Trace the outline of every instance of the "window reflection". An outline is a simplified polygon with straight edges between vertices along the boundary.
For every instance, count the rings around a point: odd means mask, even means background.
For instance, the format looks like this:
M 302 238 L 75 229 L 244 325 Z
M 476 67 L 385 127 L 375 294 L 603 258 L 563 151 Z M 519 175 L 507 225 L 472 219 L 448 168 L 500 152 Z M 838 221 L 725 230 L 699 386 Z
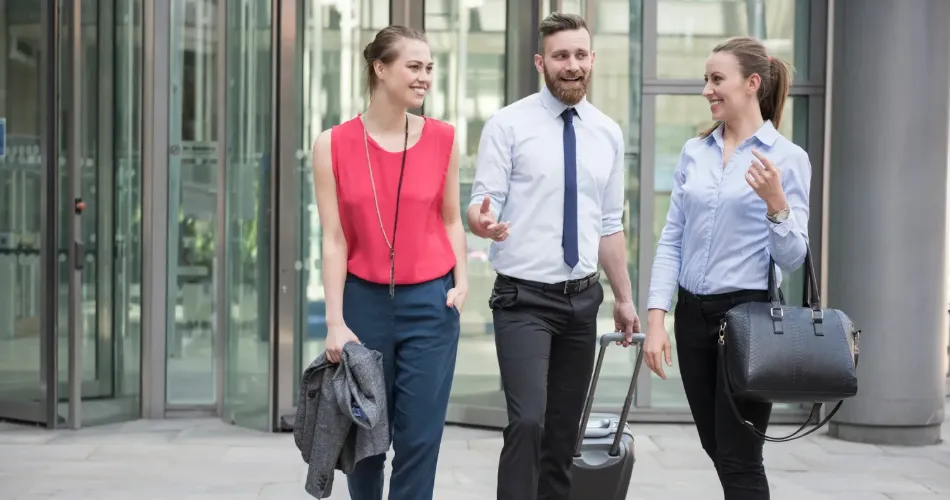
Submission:
M 640 170 L 639 147 L 641 96 L 641 82 L 642 0 L 563 1 L 560 12 L 577 14 L 585 18 L 591 33 L 595 59 L 587 99 L 620 125 L 625 141 L 625 190 L 626 208 L 624 220 L 629 275 L 632 285 L 633 301 L 637 303 L 639 243 L 639 216 Z M 605 354 L 604 367 L 595 400 L 596 405 L 617 407 L 623 403 L 636 356 L 636 350 L 611 349 Z M 614 331 L 613 310 L 615 302 L 613 293 L 606 276 L 601 276 L 605 297 L 598 316 L 598 332 Z M 549 2 L 542 4 L 542 19 L 551 13 Z M 544 86 L 543 78 L 539 78 L 540 86 Z
M 797 79 L 807 78 L 808 20 L 808 1 L 785 0 L 657 0 L 657 78 L 684 79 L 702 79 L 702 69 L 711 49 L 718 43 L 728 37 L 746 35 L 761 39 L 771 55 L 779 57 L 797 66 Z
M 0 401 L 11 402 L 43 401 L 47 393 L 43 383 L 45 376 L 42 365 L 41 322 L 44 313 L 41 294 L 42 278 L 41 258 L 43 225 L 41 220 L 42 176 L 44 165 L 41 137 L 43 126 L 40 120 L 48 105 L 42 92 L 42 61 L 47 55 L 39 24 L 42 14 L 41 4 L 37 2 L 20 6 L 21 18 L 7 14 L 0 16 L 0 36 L 10 42 L 0 56 L 3 78 L 0 82 L 0 112 L 3 116 L 6 136 L 5 153 L 0 159 L 0 281 L 3 285 L 0 294 Z M 48 251 L 55 251 L 54 242 L 46 242 Z
M 271 148 L 273 119 L 271 93 L 272 50 L 270 32 L 273 20 L 270 0 L 231 0 L 227 14 L 228 54 L 226 79 L 229 83 L 226 128 L 228 139 L 226 159 L 225 212 L 226 270 L 225 282 L 227 340 L 225 362 L 224 417 L 238 425 L 264 430 L 270 427 L 268 378 L 270 357 L 269 335 L 271 236 L 271 182 L 273 167 Z
M 198 405 L 213 405 L 217 398 L 214 343 L 215 323 L 215 285 L 222 278 L 214 274 L 217 225 L 217 178 L 218 174 L 216 125 L 218 80 L 217 63 L 217 0 L 176 0 L 171 3 L 170 44 L 169 183 L 169 220 L 168 251 L 169 325 L 166 340 L 167 358 L 167 404 Z
M 461 204 L 464 211 L 469 201 L 478 145 L 483 125 L 491 115 L 505 105 L 505 52 L 506 0 L 445 0 L 425 2 L 424 23 L 435 62 L 435 81 L 425 102 L 424 113 L 429 116 L 455 125 L 461 153 L 460 160 Z M 495 274 L 487 259 L 490 242 L 468 234 L 469 297 L 462 319 L 459 353 L 452 393 L 455 402 L 461 396 L 497 392 L 500 385 L 494 347 L 492 316 L 487 304 Z
M 300 291 L 295 324 L 295 345 L 299 346 L 295 355 L 295 373 L 301 373 L 304 359 L 307 363 L 322 352 L 326 335 L 324 294 L 321 273 L 321 230 L 315 197 L 312 169 L 312 145 L 321 131 L 348 120 L 364 110 L 368 102 L 365 86 L 363 49 L 390 20 L 390 0 L 336 0 L 322 1 L 300 0 L 297 4 L 299 43 L 297 54 L 302 80 L 301 91 L 297 98 L 299 103 L 296 130 L 285 132 L 297 134 L 298 143 L 296 176 L 301 210 L 299 217 L 297 259 L 295 269 L 299 274 Z M 294 392 L 298 389 L 299 377 L 294 377 Z

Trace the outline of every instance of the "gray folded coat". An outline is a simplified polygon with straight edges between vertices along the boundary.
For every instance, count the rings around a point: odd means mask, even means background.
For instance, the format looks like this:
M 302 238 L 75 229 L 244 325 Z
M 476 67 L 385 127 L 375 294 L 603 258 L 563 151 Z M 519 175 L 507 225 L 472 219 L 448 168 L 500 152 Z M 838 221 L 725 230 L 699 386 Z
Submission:
M 309 465 L 304 489 L 315 498 L 327 498 L 331 493 L 335 469 L 339 469 L 346 474 L 351 473 L 356 463 L 363 459 L 388 452 L 391 442 L 391 436 L 387 413 L 386 387 L 381 353 L 352 342 L 344 346 L 340 364 L 329 363 L 324 353 L 317 357 L 304 372 L 302 377 L 294 426 L 294 439 L 305 463 Z

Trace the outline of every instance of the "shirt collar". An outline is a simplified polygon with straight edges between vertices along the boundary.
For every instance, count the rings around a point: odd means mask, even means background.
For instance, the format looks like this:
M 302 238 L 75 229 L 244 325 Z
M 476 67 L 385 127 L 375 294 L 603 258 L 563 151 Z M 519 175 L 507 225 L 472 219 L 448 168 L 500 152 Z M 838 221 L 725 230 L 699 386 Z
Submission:
M 763 145 L 770 147 L 774 145 L 780 134 L 774 126 L 771 120 L 766 120 L 753 136 L 759 142 Z M 723 147 L 723 132 L 724 124 L 720 123 L 709 136 L 721 147 Z
M 540 93 L 542 105 L 548 110 L 552 117 L 558 117 L 569 107 L 554 96 L 545 84 Z M 584 116 L 589 114 L 587 106 L 590 105 L 585 96 L 581 101 L 574 106 L 576 112 L 575 116 L 583 120 Z

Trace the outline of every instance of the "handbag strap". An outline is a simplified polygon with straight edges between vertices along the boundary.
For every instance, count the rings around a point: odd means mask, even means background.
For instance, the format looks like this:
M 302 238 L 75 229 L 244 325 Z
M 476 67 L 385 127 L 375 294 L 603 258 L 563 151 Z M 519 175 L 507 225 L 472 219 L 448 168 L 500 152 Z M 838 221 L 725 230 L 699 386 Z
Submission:
M 719 342 L 719 361 L 720 377 L 722 377 L 725 396 L 734 415 L 740 424 L 764 440 L 778 443 L 792 441 L 809 435 L 826 425 L 842 406 L 844 400 L 840 400 L 826 416 L 811 429 L 804 433 L 799 434 L 808 427 L 823 403 L 814 403 L 810 413 L 804 424 L 798 429 L 789 435 L 781 438 L 771 437 L 760 431 L 751 423 L 742 417 L 734 398 L 729 381 L 729 373 L 726 361 L 725 342 Z M 855 349 L 854 360 L 855 369 L 857 367 L 859 356 L 856 345 Z
M 803 265 L 805 270 L 804 282 L 805 294 L 803 305 L 814 310 L 820 310 L 820 296 L 817 277 L 810 248 L 806 241 L 806 252 Z M 769 261 L 767 289 L 770 301 L 774 304 L 779 304 L 784 305 L 784 301 L 780 296 L 777 281 L 776 270 L 777 264 L 770 254 Z
M 821 308 L 820 296 L 815 269 L 809 244 L 805 241 L 806 251 L 803 265 L 805 269 L 804 284 L 805 294 L 803 307 L 812 308 L 812 316 L 816 335 L 822 335 L 823 312 Z M 776 273 L 776 263 L 770 254 L 769 261 L 767 289 L 769 301 L 771 305 L 770 312 L 775 333 L 780 334 L 784 333 L 783 324 L 784 313 L 781 307 L 785 305 L 784 299 L 779 291 Z

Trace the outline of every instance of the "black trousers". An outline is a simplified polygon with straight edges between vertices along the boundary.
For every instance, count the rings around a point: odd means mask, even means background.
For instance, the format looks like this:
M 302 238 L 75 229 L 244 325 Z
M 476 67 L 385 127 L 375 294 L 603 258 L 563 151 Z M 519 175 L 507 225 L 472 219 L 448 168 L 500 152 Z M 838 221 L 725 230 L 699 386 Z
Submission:
M 730 408 L 718 367 L 718 337 L 720 321 L 728 310 L 741 303 L 767 301 L 767 292 L 754 290 L 698 296 L 680 288 L 674 313 L 677 356 L 685 392 L 703 449 L 713 461 L 724 492 L 724 500 L 769 500 L 770 494 L 763 463 L 763 440 L 741 425 Z M 772 408 L 772 404 L 753 401 L 736 400 L 737 405 L 742 416 L 761 432 L 766 431 Z
M 509 422 L 503 433 L 504 442 L 499 462 L 497 500 L 567 500 L 570 489 L 570 470 L 581 416 L 593 368 L 597 334 L 596 318 L 605 293 L 598 282 L 577 293 L 566 293 L 556 287 L 544 288 L 498 275 L 489 302 L 493 314 L 496 348 L 502 383 L 505 392 Z

